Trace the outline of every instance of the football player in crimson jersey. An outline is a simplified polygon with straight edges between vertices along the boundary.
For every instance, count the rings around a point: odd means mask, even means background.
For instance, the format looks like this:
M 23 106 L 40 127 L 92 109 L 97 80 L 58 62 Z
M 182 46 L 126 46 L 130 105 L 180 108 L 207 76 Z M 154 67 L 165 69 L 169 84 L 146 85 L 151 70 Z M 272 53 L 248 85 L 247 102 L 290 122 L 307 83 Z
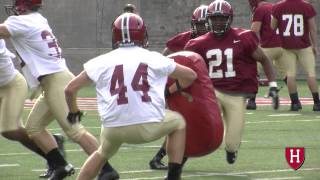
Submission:
M 183 50 L 184 47 L 187 42 L 191 39 L 195 38 L 204 34 L 208 32 L 207 13 L 208 6 L 206 5 L 201 5 L 195 9 L 192 15 L 191 22 L 191 30 L 180 33 L 168 40 L 166 44 L 166 48 L 163 50 L 163 54 L 166 55 L 171 54 L 171 53 Z
M 313 111 L 320 111 L 320 103 L 318 89 L 318 84 L 316 78 L 315 61 L 315 57 L 318 53 L 317 32 L 317 27 L 315 19 L 316 13 L 315 9 L 308 1 L 302 0 L 284 0 L 274 4 L 272 11 L 272 20 L 271 25 L 273 29 L 279 28 L 280 37 L 282 41 L 282 46 L 284 49 L 284 58 L 288 60 L 287 67 L 288 67 L 287 74 L 287 84 L 291 102 L 291 111 L 299 111 L 302 107 L 298 97 L 296 81 L 296 76 L 297 62 L 301 65 L 303 69 L 307 74 L 307 78 L 308 86 L 312 94 L 314 102 Z
M 10 16 L 0 26 L 0 38 L 10 39 L 14 47 L 24 63 L 24 74 L 28 83 L 32 87 L 40 86 L 42 90 L 41 94 L 34 105 L 28 117 L 26 125 L 26 129 L 29 136 L 41 149 L 46 155 L 50 167 L 53 171 L 49 178 L 50 180 L 62 179 L 74 173 L 75 171 L 72 165 L 67 162 L 58 149 L 57 143 L 53 137 L 46 128 L 53 120 L 57 120 L 58 123 L 69 138 L 80 145 L 88 155 L 94 152 L 98 147 L 98 143 L 95 137 L 85 130 L 80 123 L 72 125 L 67 121 L 68 112 L 68 108 L 65 101 L 64 88 L 74 76 L 69 70 L 64 59 L 61 55 L 61 49 L 48 23 L 47 19 L 38 12 L 42 5 L 42 0 L 13 0 L 11 5 L 6 6 L 6 10 Z M 112 169 L 108 163 L 105 164 L 108 169 Z
M 148 41 L 146 28 L 141 17 L 136 14 L 130 13 L 124 13 L 117 18 L 113 24 L 112 34 L 115 50 L 97 57 L 84 64 L 84 71 L 69 83 L 65 90 L 66 100 L 70 111 L 74 113 L 79 111 L 76 100 L 77 91 L 82 87 L 92 83 L 96 84 L 98 107 L 102 122 L 101 139 L 101 144 L 98 150 L 93 153 L 87 160 L 82 167 L 78 176 L 77 180 L 86 180 L 93 179 L 97 174 L 103 164 L 115 154 L 123 143 L 136 144 L 144 143 L 153 141 L 167 135 L 168 140 L 167 144 L 167 148 L 169 156 L 169 167 L 166 180 L 180 180 L 182 169 L 181 163 L 183 158 L 183 153 L 185 149 L 185 122 L 182 116 L 173 111 L 165 110 L 164 91 L 168 76 L 176 80 L 168 89 L 168 93 L 174 94 L 177 91 L 181 91 L 189 86 L 198 77 L 192 69 L 178 64 L 159 53 L 150 51 L 145 48 Z
M 252 19 L 251 30 L 255 32 L 260 35 L 260 45 L 265 54 L 272 60 L 279 73 L 279 77 L 285 81 L 286 77 L 286 73 L 285 60 L 282 56 L 283 50 L 281 46 L 281 41 L 279 36 L 276 31 L 271 29 L 271 19 L 272 3 L 266 2 L 263 0 L 248 0 L 253 14 Z M 255 97 L 253 97 L 248 100 L 247 109 L 255 110 L 256 106 Z M 258 75 L 261 70 L 261 66 L 258 62 Z
M 275 81 L 275 72 L 272 66 L 271 62 L 258 45 L 258 39 L 255 33 L 250 30 L 231 27 L 233 16 L 233 10 L 230 4 L 226 1 L 220 0 L 216 0 L 211 3 L 208 8 L 208 18 L 211 25 L 211 32 L 191 40 L 186 44 L 185 49 L 196 52 L 201 55 L 206 62 L 211 80 L 215 88 L 215 92 L 219 102 L 221 113 L 226 125 L 225 132 L 225 146 L 227 162 L 231 164 L 235 162 L 240 144 L 244 126 L 245 104 L 245 100 L 248 96 L 256 94 L 258 86 L 257 75 L 257 60 L 261 63 L 268 79 L 270 83 L 269 95 L 278 100 L 278 95 L 277 84 Z
M 200 157 L 215 151 L 220 145 L 222 141 L 224 132 L 223 123 L 217 101 L 216 96 L 214 92 L 214 88 L 208 75 L 208 71 L 205 63 L 202 57 L 196 53 L 188 51 L 180 51 L 167 56 L 170 58 L 174 59 L 175 62 L 193 69 L 197 74 L 197 78 L 190 87 L 182 91 L 183 92 L 173 94 L 167 97 L 167 103 L 170 110 L 176 111 L 182 114 L 186 121 L 187 126 L 186 133 L 186 146 L 183 165 L 189 157 Z M 151 169 L 164 169 L 167 167 L 160 160 L 166 155 L 165 146 L 162 146 L 155 157 L 149 163 Z M 169 79 L 167 86 L 171 85 L 173 81 Z
M 166 48 L 163 50 L 163 54 L 166 55 L 171 54 L 171 53 L 183 50 L 184 47 L 187 42 L 191 39 L 195 38 L 208 32 L 207 13 L 208 6 L 206 5 L 201 5 L 195 9 L 192 15 L 191 22 L 191 30 L 184 32 L 181 33 L 175 36 L 168 40 L 166 44 Z M 166 151 L 165 146 L 166 142 L 165 140 L 163 144 L 156 154 L 149 163 L 150 168 L 153 169 L 167 169 L 167 166 L 163 163 L 161 161 L 166 154 Z

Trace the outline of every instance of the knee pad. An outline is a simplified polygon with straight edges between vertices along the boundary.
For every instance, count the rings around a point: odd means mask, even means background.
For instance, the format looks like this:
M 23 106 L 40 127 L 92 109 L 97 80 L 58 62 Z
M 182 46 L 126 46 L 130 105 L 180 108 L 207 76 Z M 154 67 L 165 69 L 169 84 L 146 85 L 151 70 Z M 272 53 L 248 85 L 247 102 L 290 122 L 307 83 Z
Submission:
M 64 129 L 65 134 L 73 141 L 77 143 L 79 142 L 82 136 L 83 135 L 87 133 L 87 132 L 82 125 L 74 125 L 67 129 Z
M 186 123 L 184 118 L 181 114 L 177 113 L 176 116 L 176 120 L 178 124 L 178 128 L 176 129 L 180 129 L 178 130 L 183 129 L 186 127 Z
M 28 136 L 32 139 L 32 137 L 37 135 L 38 134 L 43 130 L 45 129 L 43 129 L 38 127 L 34 127 L 26 126 L 25 128 Z

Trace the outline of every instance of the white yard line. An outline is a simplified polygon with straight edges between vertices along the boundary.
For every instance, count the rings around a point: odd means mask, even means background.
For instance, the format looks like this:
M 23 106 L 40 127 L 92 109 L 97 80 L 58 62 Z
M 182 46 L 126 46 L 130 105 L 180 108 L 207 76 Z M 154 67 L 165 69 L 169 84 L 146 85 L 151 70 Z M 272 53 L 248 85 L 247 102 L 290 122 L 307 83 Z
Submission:
M 282 117 L 295 116 L 299 116 L 303 114 L 297 114 L 299 113 L 293 114 L 289 114 L 291 113 L 287 114 L 289 113 L 281 113 L 277 114 L 272 114 L 267 116 L 274 117 Z
M 320 121 L 320 119 L 302 119 L 300 120 L 278 120 L 262 121 L 257 121 L 253 122 L 251 121 L 247 121 L 246 124 L 255 124 L 270 123 L 281 123 L 296 122 L 315 122 Z
M 21 165 L 19 164 L 0 164 L 0 168 L 7 167 L 16 167 Z
M 221 176 L 246 176 L 249 174 L 259 174 L 264 173 L 262 174 L 269 173 L 287 172 L 294 171 L 291 169 L 284 169 L 280 170 L 267 170 L 253 171 L 249 171 L 230 173 L 211 173 L 195 172 L 195 174 L 187 175 L 183 175 L 182 178 L 202 177 Z M 271 178 L 259 179 L 262 180 L 276 180 L 295 179 L 301 179 L 301 177 L 281 177 L 277 178 Z M 121 179 L 124 180 L 141 180 L 158 179 L 162 179 L 165 177 L 151 177 L 147 178 L 137 178 Z M 299 171 L 313 171 L 320 170 L 320 168 L 302 168 L 304 169 L 299 169 Z M 123 173 L 130 173 L 130 171 L 126 171 L 124 172 L 120 172 L 120 174 Z M 148 172 L 146 171 L 138 171 L 141 172 Z
M 246 176 L 249 174 L 262 174 L 273 173 L 288 172 L 292 172 L 295 170 L 289 169 L 284 169 L 280 170 L 268 170 L 248 171 L 239 172 L 227 173 L 212 173 L 198 172 L 194 172 L 194 174 L 186 175 L 181 176 L 184 178 L 201 177 L 221 176 L 237 176 L 241 177 Z M 157 170 L 136 170 L 134 171 L 123 171 L 119 172 L 121 176 L 121 174 L 129 174 L 148 173 L 154 172 Z M 256 180 L 276 180 L 295 179 L 301 179 L 301 177 L 280 177 L 276 178 L 267 178 L 253 179 Z M 138 178 L 131 179 L 133 178 L 125 179 L 121 179 L 124 180 L 139 180 L 158 179 L 163 179 L 164 177 L 162 176 L 160 177 Z M 302 168 L 297 171 L 316 171 L 320 170 L 320 168 Z M 41 172 L 39 171 L 44 171 L 47 169 L 33 169 L 32 171 Z M 79 167 L 75 168 L 75 169 L 79 170 L 80 169 Z
M 300 179 L 303 177 L 277 177 L 273 178 L 257 178 L 252 180 L 287 180 L 296 179 Z

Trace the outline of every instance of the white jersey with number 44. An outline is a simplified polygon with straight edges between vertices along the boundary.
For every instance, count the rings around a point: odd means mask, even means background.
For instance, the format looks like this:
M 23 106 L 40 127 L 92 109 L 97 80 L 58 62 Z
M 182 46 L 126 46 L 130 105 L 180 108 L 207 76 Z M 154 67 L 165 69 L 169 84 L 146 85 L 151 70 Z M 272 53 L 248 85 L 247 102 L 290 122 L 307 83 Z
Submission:
M 90 79 L 94 81 L 96 85 L 98 108 L 104 127 L 117 127 L 152 122 L 160 122 L 164 117 L 165 102 L 164 95 L 164 88 L 166 84 L 168 75 L 172 73 L 175 70 L 176 64 L 173 60 L 166 57 L 157 52 L 153 52 L 139 47 L 133 46 L 135 47 L 122 47 L 103 55 L 97 57 L 84 64 L 84 68 Z

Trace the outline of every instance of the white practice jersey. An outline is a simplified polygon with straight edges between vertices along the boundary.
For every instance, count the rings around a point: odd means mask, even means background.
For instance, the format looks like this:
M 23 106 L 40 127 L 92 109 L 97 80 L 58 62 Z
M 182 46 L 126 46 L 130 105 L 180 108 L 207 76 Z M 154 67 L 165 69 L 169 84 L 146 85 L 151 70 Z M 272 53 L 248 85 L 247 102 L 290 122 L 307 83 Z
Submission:
M 32 75 L 36 78 L 42 75 L 51 74 L 57 72 L 64 71 L 67 67 L 65 61 L 61 56 L 61 49 L 58 44 L 56 39 L 46 19 L 39 12 L 34 12 L 26 15 L 10 16 L 4 23 L 8 30 L 11 36 L 11 40 L 13 44 L 19 55 L 31 71 Z
M 12 80 L 13 80 L 16 75 L 18 71 L 15 69 L 13 64 L 11 58 L 14 58 L 14 54 L 13 54 L 6 48 L 5 41 L 2 39 L 0 39 L 0 86 L 3 86 L 10 82 Z
M 152 122 L 160 122 L 164 117 L 165 113 L 164 111 L 165 107 L 164 90 L 167 80 L 168 75 L 172 73 L 176 67 L 176 63 L 172 60 L 164 56 L 157 52 L 153 52 L 139 47 L 133 46 L 135 47 L 122 47 L 103 55 L 97 57 L 84 64 L 84 68 L 90 79 L 94 81 L 96 84 L 98 107 L 99 112 L 104 127 L 117 127 Z

